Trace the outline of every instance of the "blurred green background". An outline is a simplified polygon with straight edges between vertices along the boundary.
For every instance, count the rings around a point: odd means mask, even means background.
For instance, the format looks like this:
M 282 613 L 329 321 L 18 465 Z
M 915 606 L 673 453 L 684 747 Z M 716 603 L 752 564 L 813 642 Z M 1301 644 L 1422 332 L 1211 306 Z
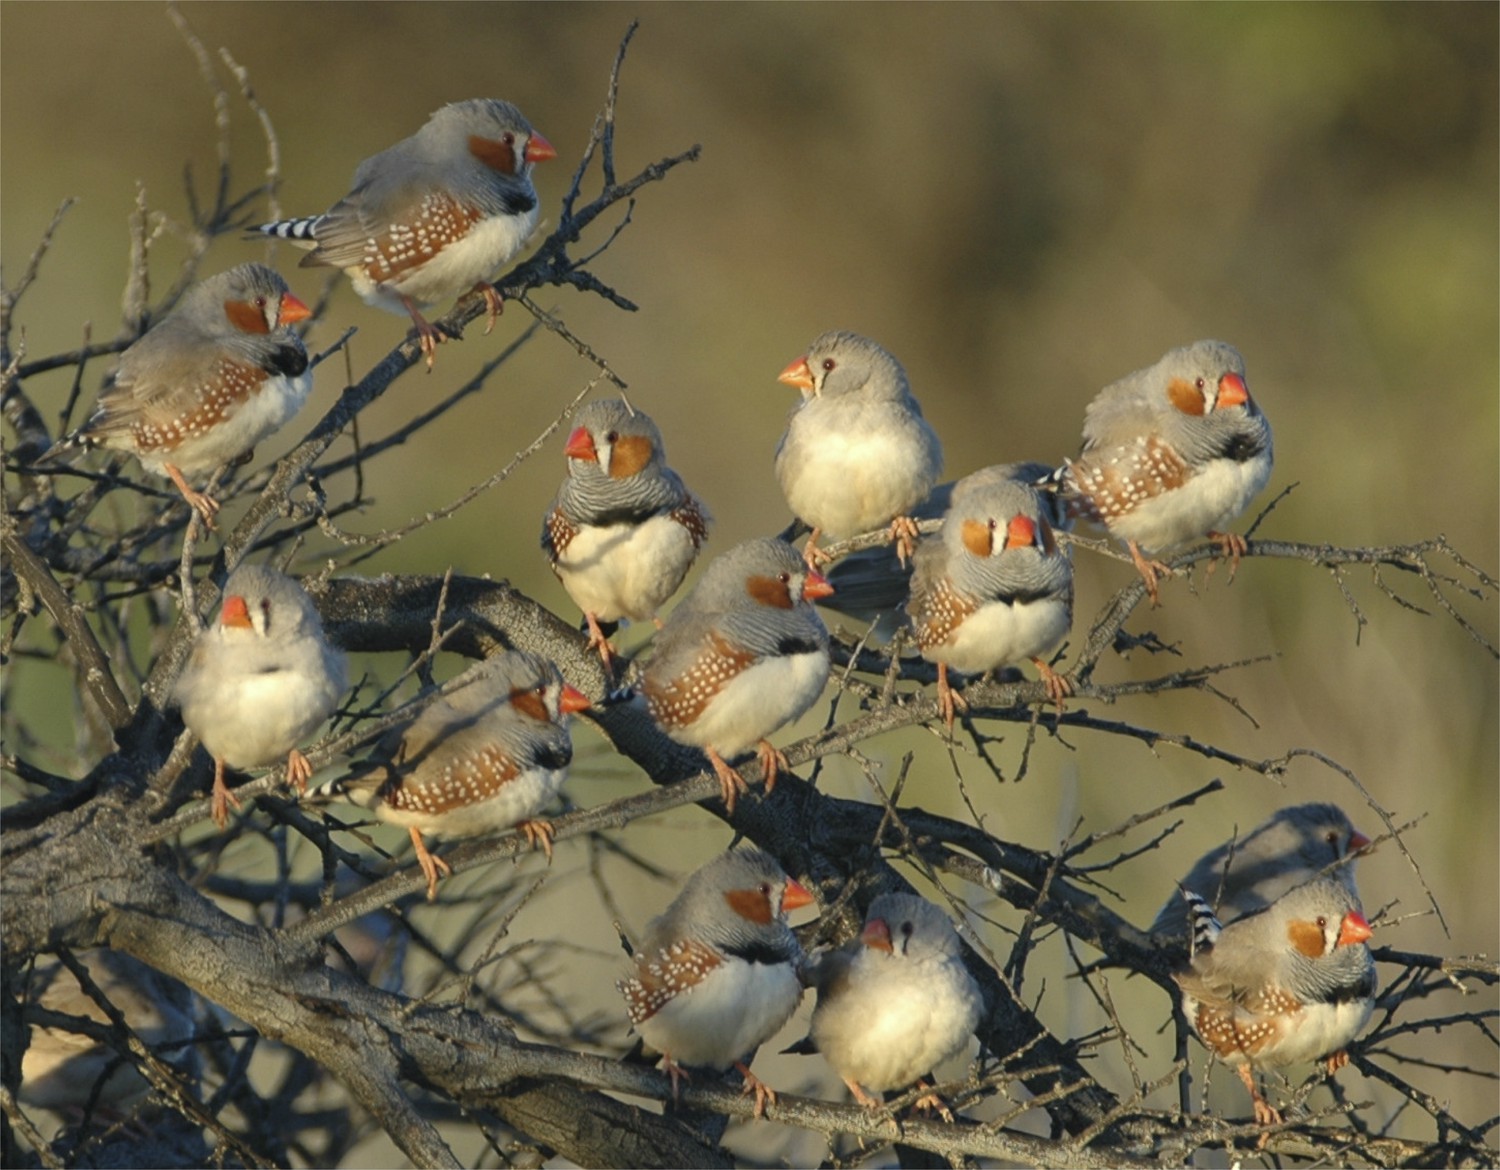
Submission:
M 513 99 L 560 153 L 536 172 L 546 227 L 585 144 L 625 25 L 642 20 L 623 72 L 616 147 L 620 175 L 701 142 L 702 160 L 641 191 L 632 224 L 592 270 L 641 307 L 633 314 L 567 291 L 538 294 L 629 383 L 633 400 L 661 423 L 672 462 L 718 515 L 711 548 L 781 528 L 787 517 L 769 466 L 792 396 L 774 377 L 818 332 L 840 326 L 869 334 L 899 356 L 946 447 L 949 476 L 1013 458 L 1059 459 L 1076 451 L 1084 406 L 1101 386 L 1201 336 L 1234 342 L 1277 437 L 1272 494 L 1298 484 L 1258 531 L 1264 536 L 1347 546 L 1405 543 L 1441 534 L 1489 573 L 1498 569 L 1497 10 L 1494 4 L 861 5 L 222 4 L 182 8 L 211 50 L 224 45 L 246 69 L 280 136 L 284 214 L 317 213 L 343 193 L 358 161 L 415 130 L 440 103 L 481 95 Z M 1223 573 L 1167 586 L 1163 609 L 1132 620 L 1180 647 L 1183 659 L 1105 663 L 1101 679 L 1274 654 L 1218 680 L 1254 720 L 1203 694 L 1139 702 L 1100 712 L 1262 758 L 1314 747 L 1348 767 L 1400 820 L 1427 814 L 1408 842 L 1449 919 L 1450 939 L 1431 916 L 1406 919 L 1385 940 L 1407 951 L 1497 952 L 1497 664 L 1447 619 L 1396 607 L 1359 571 L 1346 576 L 1370 623 L 1360 631 L 1330 574 L 1304 564 L 1250 560 L 1229 589 Z M 0 9 L 3 265 L 14 283 L 59 201 L 78 196 L 18 317 L 32 358 L 115 332 L 127 262 L 126 220 L 140 182 L 153 209 L 184 218 L 183 163 L 206 185 L 215 167 L 212 105 L 195 63 L 159 4 L 11 4 Z M 1069 749 L 1043 739 L 1021 784 L 1003 786 L 966 761 L 968 791 L 998 834 L 1049 848 L 1081 817 L 1095 831 L 1222 774 L 1229 786 L 1150 859 L 1116 875 L 1125 914 L 1144 925 L 1197 854 L 1285 802 L 1336 799 L 1370 835 L 1381 827 L 1343 776 L 1303 759 L 1280 785 L 1173 750 L 1070 734 Z M 397 526 L 448 501 L 527 445 L 593 373 L 563 342 L 544 334 L 476 397 L 383 461 L 369 511 L 344 523 L 362 533 Z M 575 617 L 535 544 L 541 516 L 562 472 L 559 438 L 499 489 L 366 564 L 362 571 L 493 573 Z M 363 439 L 378 437 L 463 380 L 530 320 L 513 305 L 495 332 L 443 347 L 434 374 L 409 373 L 361 420 Z M 512 929 L 545 931 L 550 897 L 564 900 L 604 966 L 576 990 L 623 1037 L 612 1001 L 609 916 L 561 875 Z M 341 283 L 314 347 L 353 323 L 356 376 L 403 336 L 405 322 L 366 307 Z M 684 870 L 729 840 L 719 823 L 691 809 L 625 836 Z M 867 744 L 886 763 L 920 750 L 908 798 L 963 816 L 948 760 L 930 735 Z M 1390 845 L 1360 867 L 1366 906 L 1412 915 L 1428 906 L 1408 865 Z M 636 783 L 581 725 L 572 796 L 587 805 Z M 1056 961 L 1043 1017 L 1063 1034 L 1096 1024 L 1091 1001 Z M 1129 568 L 1085 553 L 1078 557 L 1080 634 Z M 266 151 L 244 103 L 230 98 L 240 188 L 264 171 Z M 627 926 L 637 930 L 671 891 L 625 884 Z M 1494 1086 L 1448 1081 L 1455 1109 L 1488 1114 Z M 322 367 L 304 427 L 334 401 L 342 361 Z M 208 272 L 266 253 L 231 236 L 211 249 Z M 854 767 L 834 761 L 819 781 L 842 795 L 869 796 Z M 774 1084 L 807 1087 L 815 1061 L 767 1061 Z M 67 397 L 67 373 L 26 387 L 50 413 Z M 1447 1058 L 1495 1067 L 1495 1050 L 1459 1036 Z M 793 1160 L 818 1156 L 816 1140 L 756 1135 Z M 182 252 L 169 238 L 157 248 L 156 287 L 169 283 Z M 318 294 L 321 276 L 276 258 L 304 300 Z M 1493 641 L 1494 599 L 1461 608 Z M 1404 597 L 1433 608 L 1421 583 L 1385 576 Z M 263 464 L 302 433 L 296 426 L 257 454 Z M 995 749 L 1011 775 L 1022 733 Z M 1165 1005 L 1151 992 L 1140 1010 L 1159 1019 Z

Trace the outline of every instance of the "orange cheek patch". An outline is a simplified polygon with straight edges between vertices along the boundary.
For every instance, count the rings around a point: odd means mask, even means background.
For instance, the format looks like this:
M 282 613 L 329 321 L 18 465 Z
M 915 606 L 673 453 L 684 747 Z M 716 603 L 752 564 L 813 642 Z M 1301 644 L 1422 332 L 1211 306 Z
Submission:
M 787 582 L 777 577 L 751 576 L 747 582 L 747 591 L 750 597 L 760 604 L 776 608 L 789 609 L 794 607 Z
M 269 330 L 263 311 L 258 305 L 244 301 L 230 300 L 223 303 L 226 317 L 237 330 L 251 334 L 267 334 Z
M 508 699 L 513 708 L 523 714 L 539 721 L 546 722 L 549 717 L 542 696 L 535 691 L 530 689 L 512 691 Z
M 1302 920 L 1295 920 L 1287 927 L 1287 937 L 1292 946 L 1301 953 L 1311 958 L 1320 958 L 1324 953 L 1324 931 L 1315 923 Z
M 760 925 L 769 925 L 773 918 L 769 901 L 766 895 L 759 889 L 739 889 L 727 891 L 724 898 L 734 912 L 747 920 Z
M 970 553 L 977 557 L 984 558 L 990 556 L 993 548 L 993 531 L 987 524 L 967 518 L 962 525 L 961 536 L 963 543 Z
M 515 156 L 512 144 L 485 138 L 476 135 L 468 137 L 468 148 L 470 153 L 484 165 L 498 172 L 509 175 L 514 173 L 515 165 Z
M 653 445 L 649 438 L 642 436 L 624 436 L 615 441 L 610 461 L 609 474 L 611 478 L 621 479 L 636 475 L 648 465 L 653 452 Z
M 1175 378 L 1168 384 L 1167 395 L 1172 405 L 1180 412 L 1187 415 L 1201 416 L 1204 412 L 1205 406 L 1203 394 L 1195 385 L 1183 379 Z

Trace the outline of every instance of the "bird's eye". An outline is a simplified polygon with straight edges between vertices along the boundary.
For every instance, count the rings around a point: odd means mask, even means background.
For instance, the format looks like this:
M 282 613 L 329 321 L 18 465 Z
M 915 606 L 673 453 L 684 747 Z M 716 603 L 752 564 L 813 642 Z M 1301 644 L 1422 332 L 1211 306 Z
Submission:
M 1201 391 L 1205 389 L 1206 383 L 1204 378 L 1200 376 L 1195 381 L 1196 388 Z
M 993 531 L 998 529 L 998 520 L 992 517 L 988 522 L 988 527 Z
M 772 885 L 768 882 L 762 882 L 758 888 L 759 893 L 763 896 L 769 899 L 772 893 Z
M 1316 924 L 1320 930 L 1326 928 L 1327 920 L 1325 916 L 1319 916 L 1316 920 Z
M 506 132 L 503 136 L 503 142 L 508 146 L 514 146 L 515 138 L 513 132 Z
M 271 608 L 271 603 L 269 598 L 263 598 L 260 603 L 260 607 L 262 611 L 265 624 L 269 628 Z
M 786 572 L 783 572 L 778 575 L 778 581 L 785 585 L 789 585 L 791 577 L 790 573 Z
M 1332 846 L 1337 846 L 1339 835 L 1336 830 L 1330 830 L 1326 836 L 1326 842 Z
M 914 932 L 914 924 L 908 921 L 902 923 L 900 930 L 903 937 L 910 938 Z
M 606 434 L 605 439 L 606 442 L 612 444 L 618 440 L 619 436 L 617 431 L 611 430 Z
M 831 372 L 835 369 L 837 364 L 835 360 L 831 358 L 825 358 L 822 363 L 822 368 L 825 372 Z

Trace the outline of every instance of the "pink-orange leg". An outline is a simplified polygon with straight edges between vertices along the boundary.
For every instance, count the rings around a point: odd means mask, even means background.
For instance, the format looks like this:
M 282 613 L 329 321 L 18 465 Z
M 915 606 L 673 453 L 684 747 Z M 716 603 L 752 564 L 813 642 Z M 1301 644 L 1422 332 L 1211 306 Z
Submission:
M 668 1075 L 671 1086 L 674 1104 L 680 1100 L 680 1084 L 684 1081 L 691 1081 L 691 1075 L 673 1060 L 670 1055 L 664 1053 L 662 1060 L 663 1071 Z
M 1033 656 L 1031 660 L 1037 669 L 1049 699 L 1055 704 L 1059 713 L 1065 708 L 1064 700 L 1074 693 L 1074 685 L 1069 676 L 1058 672 L 1038 656 Z
M 734 1066 L 744 1077 L 744 1085 L 741 1096 L 753 1093 L 755 1097 L 754 1118 L 759 1119 L 763 1118 L 768 1104 L 775 1105 L 777 1101 L 777 1093 L 754 1075 L 744 1062 L 736 1062 Z
M 818 571 L 820 567 L 831 562 L 833 558 L 816 544 L 821 530 L 814 526 L 803 551 L 803 559 L 810 569 Z
M 757 747 L 757 752 L 764 778 L 763 783 L 766 794 L 769 795 L 774 789 L 780 770 L 789 769 L 789 764 L 784 754 L 777 749 L 767 739 L 761 739 Z
M 222 758 L 215 759 L 215 773 L 212 791 L 211 813 L 216 825 L 221 832 L 226 826 L 228 817 L 228 805 L 232 804 L 237 811 L 243 807 L 241 801 L 229 788 L 225 779 L 225 764 Z
M 613 676 L 613 665 L 614 651 L 608 637 L 603 631 L 594 614 L 587 611 L 584 616 L 589 632 L 588 649 L 597 650 L 601 658 L 606 675 Z
M 1172 571 L 1164 562 L 1147 559 L 1136 542 L 1130 539 L 1127 543 L 1132 559 L 1145 584 L 1153 609 L 1159 605 L 1158 579 L 1172 575 Z
M 1252 1096 L 1253 1107 L 1256 1124 L 1263 1126 L 1281 1124 L 1282 1115 L 1264 1099 L 1254 1081 L 1253 1074 L 1248 1063 L 1243 1063 L 1237 1066 L 1238 1075 Z M 1270 1134 L 1263 1134 L 1257 1147 L 1264 1147 Z
M 1324 1062 L 1328 1074 L 1332 1076 L 1349 1063 L 1350 1058 L 1347 1051 L 1342 1049 L 1327 1057 Z
M 1241 559 L 1248 552 L 1248 541 L 1244 536 L 1234 533 L 1211 531 L 1207 535 L 1209 540 L 1218 545 L 1221 557 L 1229 560 L 1230 566 L 1228 581 L 1233 582 Z M 1210 572 L 1214 563 L 1210 562 Z
M 289 752 L 286 767 L 287 780 L 296 787 L 299 795 L 306 795 L 307 785 L 314 772 L 312 765 L 300 751 L 294 748 Z
M 204 493 L 198 492 L 189 485 L 180 469 L 174 465 L 167 462 L 163 468 L 188 504 L 201 516 L 207 528 L 215 529 L 214 518 L 220 506 L 216 500 Z
M 927 1085 L 925 1081 L 919 1080 L 915 1086 L 923 1092 L 913 1103 L 913 1109 L 924 1113 L 935 1111 L 947 1122 L 951 1124 L 955 1120 L 953 1114 L 941 1096 L 936 1093 L 932 1086 Z
M 427 898 L 429 902 L 435 901 L 440 870 L 443 876 L 451 876 L 453 871 L 449 863 L 429 851 L 422 839 L 420 832 L 414 825 L 409 830 L 418 863 L 428 882 Z
M 503 312 L 504 301 L 502 295 L 496 287 L 488 282 L 481 281 L 474 286 L 470 293 L 480 295 L 484 298 L 486 306 L 486 323 L 484 331 L 485 335 L 489 335 Z
M 705 752 L 721 784 L 721 794 L 728 813 L 733 815 L 739 795 L 748 791 L 748 786 L 744 778 L 721 757 L 714 748 L 708 747 Z
M 532 819 L 519 822 L 515 827 L 517 831 L 525 835 L 533 850 L 540 847 L 545 854 L 550 865 L 553 854 L 553 841 L 555 830 L 551 822 L 543 819 Z
M 446 340 L 446 336 L 429 322 L 409 298 L 401 296 L 401 301 L 411 318 L 418 337 L 419 347 L 426 360 L 426 364 L 429 372 L 433 369 L 437 344 Z
M 845 1077 L 843 1080 L 857 1104 L 867 1109 L 876 1110 L 883 1108 L 884 1102 L 868 1093 L 853 1079 Z
M 899 516 L 892 520 L 890 527 L 890 536 L 895 545 L 899 563 L 905 568 L 915 549 L 916 543 L 920 534 L 917 522 L 913 517 Z
M 938 689 L 938 702 L 940 713 L 949 732 L 951 733 L 957 709 L 968 710 L 969 704 L 962 694 L 953 689 L 948 680 L 946 663 L 939 663 L 937 683 Z

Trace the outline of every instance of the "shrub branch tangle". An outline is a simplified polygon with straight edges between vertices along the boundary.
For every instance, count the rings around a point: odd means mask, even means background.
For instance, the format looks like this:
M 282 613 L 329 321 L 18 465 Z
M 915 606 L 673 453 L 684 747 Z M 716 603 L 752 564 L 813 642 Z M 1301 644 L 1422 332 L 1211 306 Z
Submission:
M 206 540 L 174 494 L 120 478 L 120 458 L 102 472 L 26 470 L 67 426 L 91 362 L 119 352 L 178 300 L 216 237 L 240 228 L 253 202 L 273 193 L 280 161 L 274 130 L 241 68 L 220 54 L 268 144 L 268 184 L 233 197 L 228 164 L 231 95 L 216 83 L 212 56 L 176 16 L 214 89 L 222 145 L 213 196 L 178 226 L 136 204 L 124 324 L 117 338 L 29 359 L 15 314 L 68 210 L 64 203 L 15 287 L 0 290 L 3 414 L 14 437 L 6 454 L 3 641 L 12 681 L 31 657 L 68 663 L 92 720 L 77 755 L 98 763 L 78 782 L 51 773 L 8 744 L 1 762 L 28 795 L 7 809 L 0 851 L 4 890 L 4 1163 L 19 1165 L 18 1136 L 61 1165 L 15 1097 L 22 1020 L 61 1022 L 20 1000 L 25 971 L 35 956 L 107 944 L 180 979 L 240 1022 L 201 1039 L 213 1091 L 201 1096 L 124 1026 L 71 1022 L 141 1067 L 178 1119 L 143 1136 L 110 1136 L 165 1164 L 205 1158 L 203 1132 L 215 1133 L 223 1158 L 251 1165 L 338 1161 L 373 1123 L 416 1165 L 458 1166 L 441 1126 L 472 1125 L 505 1161 L 559 1155 L 579 1164 L 729 1165 L 718 1141 L 726 1118 L 749 1118 L 752 1100 L 700 1078 L 685 1091 L 680 1114 L 648 1107 L 670 1096 L 665 1075 L 600 1055 L 596 1021 L 522 1010 L 479 972 L 507 948 L 517 986 L 556 958 L 557 941 L 511 941 L 493 903 L 451 906 L 471 924 L 459 937 L 493 936 L 478 961 L 428 937 L 397 905 L 425 887 L 414 865 L 382 877 L 369 868 L 369 843 L 339 810 L 291 801 L 280 768 L 236 790 L 259 801 L 224 837 L 202 831 L 209 809 L 190 739 L 164 711 L 169 688 L 228 571 L 248 555 L 283 563 L 321 537 L 336 567 L 353 567 L 502 482 L 602 382 L 625 389 L 602 356 L 534 301 L 536 289 L 566 285 L 630 310 L 635 306 L 587 268 L 630 224 L 635 199 L 699 155 L 696 145 L 621 180 L 614 166 L 615 100 L 632 26 L 619 47 L 604 104 L 551 234 L 499 287 L 536 322 L 460 388 L 384 438 L 360 441 L 358 416 L 421 358 L 415 341 L 403 343 L 353 383 L 282 461 L 214 489 L 252 503 L 220 544 Z M 1211 1114 L 1148 1105 L 1185 1067 L 1109 1086 L 1090 1072 L 1090 1053 L 1117 1045 L 1132 1069 L 1132 1040 L 1111 999 L 1110 982 L 1123 969 L 1174 993 L 1163 953 L 1111 906 L 1107 873 L 1171 833 L 1170 815 L 1222 787 L 1219 781 L 1050 853 L 902 802 L 906 766 L 889 785 L 861 747 L 885 731 L 940 722 L 925 689 L 933 671 L 841 638 L 825 730 L 786 748 L 793 768 L 770 799 L 743 801 L 732 826 L 822 893 L 821 941 L 848 938 L 877 894 L 909 887 L 894 861 L 962 890 L 967 904 L 1008 903 L 1022 922 L 1006 955 L 968 928 L 969 963 L 985 994 L 981 1057 L 968 1081 L 943 1087 L 956 1111 L 998 1102 L 997 1121 L 910 1121 L 783 1093 L 765 1125 L 801 1127 L 876 1148 L 899 1137 L 903 1157 L 986 1158 L 1047 1166 L 1171 1166 L 1202 1147 L 1252 1147 L 1261 1131 Z M 1265 1148 L 1283 1159 L 1464 1165 L 1493 1161 L 1495 1119 L 1461 1120 L 1405 1078 L 1420 1062 L 1399 1041 L 1452 1028 L 1476 1029 L 1494 1047 L 1496 1011 L 1471 995 L 1498 982 L 1495 962 L 1380 949 L 1382 993 L 1353 1063 L 1429 1118 L 1425 1139 L 1399 1138 L 1372 1126 L 1335 1083 L 1333 1107 L 1287 1121 Z M 1343 774 L 1376 812 L 1420 879 L 1395 822 L 1338 763 L 1307 747 L 1256 760 L 1198 739 L 1089 713 L 1113 699 L 1195 689 L 1225 699 L 1223 677 L 1246 663 L 1205 664 L 1178 657 L 1157 677 L 1125 683 L 1095 682 L 1095 666 L 1116 655 L 1169 648 L 1124 629 L 1145 595 L 1134 580 L 1075 634 L 1078 701 L 1057 718 L 1037 682 L 975 683 L 949 759 L 966 755 L 1003 780 L 1023 776 L 1036 741 L 1123 737 L 1278 778 L 1303 757 Z M 544 329 L 558 334 L 599 369 L 564 412 L 510 464 L 441 510 L 398 530 L 357 537 L 343 528 L 383 454 L 503 375 L 510 357 Z M 607 684 L 582 634 L 506 583 L 459 577 L 344 578 L 327 573 L 308 582 L 333 641 L 347 650 L 407 656 L 420 680 L 439 651 L 474 657 L 515 645 L 553 658 L 571 682 L 599 696 Z M 721 817 L 718 779 L 631 705 L 601 705 L 590 716 L 611 746 L 652 779 L 655 789 L 556 818 L 556 839 L 584 837 L 599 896 L 614 905 L 597 863 L 607 855 L 649 868 L 619 831 L 636 820 L 692 802 Z M 1483 656 L 1497 649 L 1464 613 L 1476 601 L 1492 605 L 1497 582 L 1439 537 L 1398 548 L 1344 548 L 1254 540 L 1247 555 L 1288 560 L 1329 576 L 1361 629 L 1371 618 L 1353 590 L 1361 573 L 1397 605 L 1416 606 L 1396 583 L 1410 580 L 1437 617 L 1459 622 Z M 1037 945 L 1061 936 L 1078 974 L 1114 1026 L 1085 1038 L 1055 1035 L 1041 1022 L 1027 964 Z M 432 987 L 395 989 L 356 973 L 333 932 L 371 915 L 438 967 Z M 317 767 L 358 748 L 402 716 L 396 698 L 360 687 L 309 760 Z M 835 799 L 814 786 L 823 759 L 849 757 L 871 780 L 872 802 Z M 183 272 L 153 305 L 147 273 L 153 244 L 168 231 L 189 243 Z M 55 431 L 26 393 L 30 377 L 71 367 L 73 390 Z M 512 835 L 444 850 L 456 872 L 496 863 L 526 848 Z M 253 1088 L 244 1073 L 258 1046 L 270 1040 L 292 1055 L 273 1088 Z M 323 883 L 291 881 L 283 862 L 299 836 L 324 858 Z M 1005 723 L 1025 732 L 1015 776 L 1007 777 L 991 749 Z M 457 334 L 484 311 L 479 300 L 462 302 L 439 326 Z M 121 490 L 154 497 L 133 524 L 112 504 Z M 344 1087 L 343 1105 L 305 1104 L 331 1078 Z M 1011 1123 L 1039 1110 L 1049 1115 L 1048 1138 Z M 1177 556 L 1180 570 L 1212 557 L 1207 546 Z M 86 481 L 68 500 L 55 490 L 65 474 Z M 332 879 L 344 866 L 368 880 L 353 889 Z M 829 549 L 836 554 L 883 539 L 875 533 Z M 349 334 L 316 358 L 336 356 Z

